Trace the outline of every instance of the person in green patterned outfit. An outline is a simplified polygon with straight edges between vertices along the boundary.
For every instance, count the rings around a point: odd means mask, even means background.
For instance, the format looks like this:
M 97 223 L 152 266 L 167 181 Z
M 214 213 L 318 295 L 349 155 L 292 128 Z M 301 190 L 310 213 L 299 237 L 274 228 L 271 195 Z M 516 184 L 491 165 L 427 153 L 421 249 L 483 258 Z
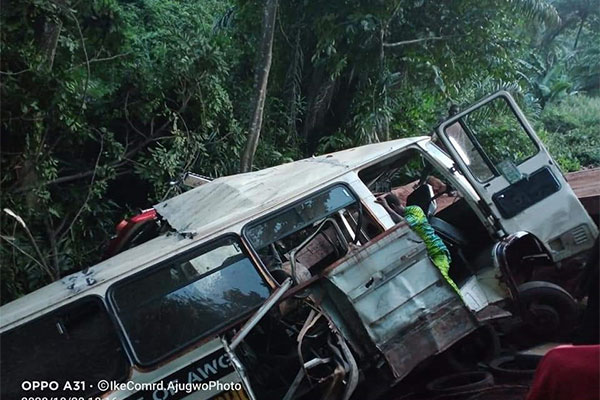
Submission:
M 395 223 L 399 223 L 404 218 L 411 229 L 424 241 L 429 257 L 451 287 L 462 297 L 460 290 L 449 275 L 451 257 L 449 251 L 443 241 L 435 232 L 433 228 L 429 223 L 422 209 L 418 206 L 402 206 L 397 197 L 392 193 L 377 198 L 376 202 L 382 205 L 390 215 L 392 219 Z

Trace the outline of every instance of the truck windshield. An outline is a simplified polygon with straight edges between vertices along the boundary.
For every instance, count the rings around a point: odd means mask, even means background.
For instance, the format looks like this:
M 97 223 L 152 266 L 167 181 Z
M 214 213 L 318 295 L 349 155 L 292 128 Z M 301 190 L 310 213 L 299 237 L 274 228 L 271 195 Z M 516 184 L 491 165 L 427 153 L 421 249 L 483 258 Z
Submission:
M 261 304 L 269 295 L 269 288 L 243 250 L 237 238 L 229 235 L 198 251 L 153 269 L 148 273 L 144 272 L 122 283 L 117 283 L 110 291 L 110 297 L 119 319 L 123 326 L 130 344 L 138 362 L 142 365 L 150 365 L 213 333 L 224 326 L 235 322 Z

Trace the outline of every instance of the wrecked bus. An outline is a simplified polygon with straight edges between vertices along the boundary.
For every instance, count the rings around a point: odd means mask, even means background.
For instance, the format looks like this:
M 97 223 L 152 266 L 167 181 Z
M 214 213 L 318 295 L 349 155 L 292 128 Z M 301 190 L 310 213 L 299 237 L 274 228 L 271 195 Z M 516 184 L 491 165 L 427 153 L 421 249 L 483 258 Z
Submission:
M 528 289 L 539 284 L 559 291 L 563 289 L 538 280 L 537 267 L 583 263 L 598 237 L 598 231 L 511 96 L 502 90 L 448 119 L 437 128 L 437 141 L 425 136 L 373 144 L 240 175 L 221 177 L 153 207 L 169 232 L 3 306 L 0 310 L 0 374 L 2 399 L 33 395 L 61 395 L 117 399 L 326 399 L 375 398 L 425 360 L 448 349 L 486 321 L 519 313 L 548 324 L 545 313 L 554 313 L 549 323 L 560 324 L 564 315 L 550 306 L 530 309 L 519 300 Z M 424 244 L 405 222 L 395 224 L 375 196 L 394 189 L 409 204 L 419 205 L 452 254 L 450 274 L 461 290 L 460 296 L 446 283 L 428 257 Z M 31 382 L 50 382 L 44 388 Z M 434 191 L 430 177 L 440 184 Z

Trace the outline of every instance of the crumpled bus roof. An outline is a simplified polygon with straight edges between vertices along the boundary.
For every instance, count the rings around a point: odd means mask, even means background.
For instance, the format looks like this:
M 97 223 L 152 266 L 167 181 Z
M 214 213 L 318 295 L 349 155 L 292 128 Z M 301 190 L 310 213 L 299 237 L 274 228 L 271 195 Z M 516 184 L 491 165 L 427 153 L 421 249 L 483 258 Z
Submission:
M 222 177 L 154 206 L 158 213 L 178 232 L 200 235 L 205 232 L 214 230 L 219 226 L 228 226 L 239 221 L 263 212 L 278 205 L 303 196 L 315 188 L 351 170 L 358 168 L 391 152 L 418 141 L 422 138 L 409 138 L 363 146 L 334 153 L 293 162 L 253 172 Z
M 317 188 L 331 182 L 347 172 L 360 168 L 392 152 L 400 150 L 414 143 L 431 139 L 423 136 L 372 144 L 293 162 L 253 172 L 222 177 L 158 204 L 153 207 L 176 231 L 185 235 L 163 235 L 117 255 L 82 271 L 72 274 L 0 307 L 0 332 L 9 329 L 20 320 L 38 315 L 66 300 L 84 293 L 103 293 L 102 285 L 125 274 L 130 274 L 159 262 L 176 253 L 194 246 L 196 242 L 214 233 L 224 231 L 245 220 L 249 220 L 274 208 L 302 197 Z

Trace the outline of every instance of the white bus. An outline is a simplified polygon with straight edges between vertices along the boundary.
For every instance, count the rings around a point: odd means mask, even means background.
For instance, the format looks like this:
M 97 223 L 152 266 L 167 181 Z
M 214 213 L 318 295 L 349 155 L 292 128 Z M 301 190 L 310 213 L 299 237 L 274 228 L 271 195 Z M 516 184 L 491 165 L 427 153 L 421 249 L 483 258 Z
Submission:
M 537 281 L 536 265 L 557 265 L 586 257 L 598 236 L 597 228 L 578 201 L 560 171 L 508 93 L 500 91 L 439 125 L 437 135 L 442 145 L 427 136 L 378 143 L 277 166 L 255 172 L 219 178 L 154 206 L 158 215 L 170 228 L 169 232 L 0 307 L 0 370 L 2 399 L 36 398 L 42 396 L 91 399 L 327 399 L 372 398 L 402 379 L 424 360 L 445 350 L 488 320 L 522 312 L 528 305 L 518 304 L 521 293 Z M 390 190 L 426 211 L 429 221 L 449 248 L 452 258 L 450 274 L 461 290 L 460 296 L 447 284 L 429 258 L 424 244 L 405 222 L 395 224 L 375 196 Z M 547 306 L 558 308 L 554 329 L 567 322 L 559 307 L 550 299 Z M 543 283 L 559 296 L 570 297 L 559 286 Z M 434 190 L 430 176 L 439 184 Z M 366 382 L 370 390 L 360 392 Z

